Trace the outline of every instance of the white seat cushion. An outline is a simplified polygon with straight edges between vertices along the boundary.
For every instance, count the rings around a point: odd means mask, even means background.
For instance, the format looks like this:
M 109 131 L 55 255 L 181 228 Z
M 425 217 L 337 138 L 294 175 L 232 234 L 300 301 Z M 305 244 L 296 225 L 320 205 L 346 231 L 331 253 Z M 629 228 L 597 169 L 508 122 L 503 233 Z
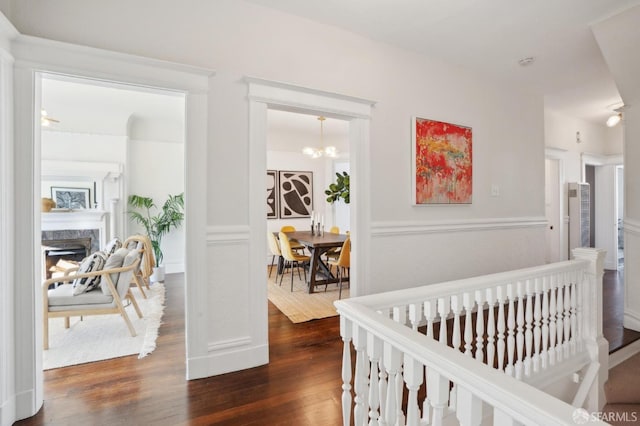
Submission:
M 77 306 L 79 309 L 86 308 L 86 305 L 107 305 L 104 307 L 108 307 L 112 306 L 113 296 L 105 295 L 99 290 L 95 289 L 78 295 L 73 295 L 73 288 L 72 284 L 62 284 L 56 288 L 48 291 L 48 296 L 50 311 L 54 311 L 56 307 L 64 307 L 56 310 L 66 310 L 73 306 Z

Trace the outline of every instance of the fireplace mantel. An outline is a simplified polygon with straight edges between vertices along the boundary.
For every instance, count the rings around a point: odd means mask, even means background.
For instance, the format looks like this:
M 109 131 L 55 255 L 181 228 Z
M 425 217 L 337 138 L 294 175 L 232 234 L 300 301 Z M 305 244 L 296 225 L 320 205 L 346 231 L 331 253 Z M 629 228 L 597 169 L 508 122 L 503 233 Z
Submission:
M 90 210 L 82 210 L 59 212 L 50 212 L 42 213 L 41 218 L 41 227 L 42 231 L 70 230 L 99 229 L 100 248 L 106 246 L 106 240 L 109 235 L 108 225 L 109 223 L 109 212 L 100 210 Z

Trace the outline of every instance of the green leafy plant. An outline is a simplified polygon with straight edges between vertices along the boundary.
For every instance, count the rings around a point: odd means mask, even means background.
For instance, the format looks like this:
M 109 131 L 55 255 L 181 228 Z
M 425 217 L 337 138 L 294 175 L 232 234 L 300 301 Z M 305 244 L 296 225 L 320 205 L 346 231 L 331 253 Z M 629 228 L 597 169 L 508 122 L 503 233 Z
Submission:
M 133 210 L 128 211 L 129 215 L 131 219 L 144 227 L 151 242 L 156 260 L 156 264 L 160 265 L 163 259 L 163 254 L 161 248 L 162 238 L 173 229 L 178 228 L 182 223 L 184 219 L 184 193 L 176 195 L 170 195 L 159 210 L 152 198 L 136 195 L 130 195 L 128 198 L 128 204 Z M 157 211 L 155 215 L 152 215 L 152 210 Z
M 325 192 L 327 196 L 326 201 L 330 203 L 333 203 L 341 199 L 347 204 L 351 203 L 350 202 L 350 176 L 347 172 L 336 173 L 336 183 L 331 183 L 329 187 Z

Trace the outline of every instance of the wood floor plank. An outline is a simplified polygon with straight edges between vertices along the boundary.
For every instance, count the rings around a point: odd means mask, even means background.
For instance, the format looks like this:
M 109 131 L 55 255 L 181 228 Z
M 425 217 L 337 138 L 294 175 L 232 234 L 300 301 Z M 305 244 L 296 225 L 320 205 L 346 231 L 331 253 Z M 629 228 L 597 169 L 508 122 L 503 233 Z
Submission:
M 181 275 L 167 275 L 167 305 L 159 333 L 157 349 L 149 356 L 140 360 L 132 356 L 88 364 L 45 371 L 44 406 L 36 416 L 16 423 L 21 426 L 32 425 L 237 425 L 335 425 L 341 424 L 341 369 L 342 343 L 339 336 L 339 321 L 337 317 L 296 324 L 292 323 L 270 303 L 268 313 L 269 322 L 270 364 L 238 372 L 186 382 L 185 378 L 184 305 L 184 289 Z M 614 349 L 640 337 L 640 333 L 622 329 L 622 278 L 614 271 L 606 271 L 604 290 L 604 334 Z

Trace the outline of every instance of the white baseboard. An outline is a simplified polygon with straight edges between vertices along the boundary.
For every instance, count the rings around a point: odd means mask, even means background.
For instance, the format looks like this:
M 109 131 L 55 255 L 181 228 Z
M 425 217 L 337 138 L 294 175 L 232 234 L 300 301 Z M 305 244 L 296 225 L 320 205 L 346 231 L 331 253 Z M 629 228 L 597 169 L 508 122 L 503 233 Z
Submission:
M 269 362 L 269 350 L 268 343 L 264 345 L 255 346 L 234 350 L 226 350 L 219 353 L 210 353 L 205 356 L 192 358 L 187 359 L 187 380 L 191 380 L 223 374 L 230 372 L 246 369 L 266 364 Z

